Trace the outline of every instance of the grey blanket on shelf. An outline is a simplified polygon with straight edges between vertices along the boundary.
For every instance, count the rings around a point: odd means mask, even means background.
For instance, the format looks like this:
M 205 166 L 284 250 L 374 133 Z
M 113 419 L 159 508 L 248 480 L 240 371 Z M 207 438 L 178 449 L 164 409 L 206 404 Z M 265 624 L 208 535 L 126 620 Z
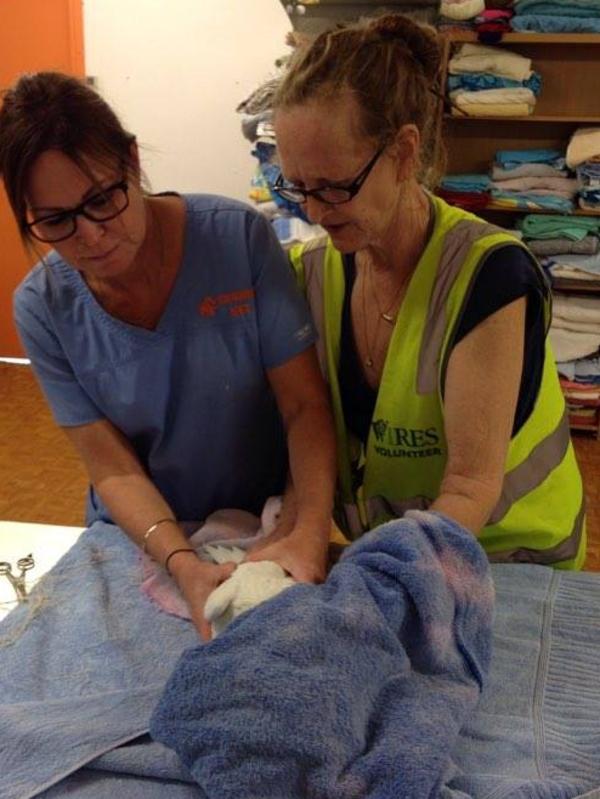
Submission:
M 141 569 L 137 552 L 116 527 L 97 523 L 35 588 L 28 606 L 17 608 L 0 625 L 0 796 L 4 799 L 76 796 L 80 799 L 208 798 L 189 771 L 169 748 L 148 739 L 149 719 L 181 654 L 199 643 L 190 623 L 162 613 L 140 591 Z M 600 789 L 600 682 L 596 676 L 600 659 L 600 575 L 561 573 L 539 566 L 495 565 L 491 569 L 497 593 L 490 677 L 477 709 L 466 721 L 455 745 L 441 785 L 429 795 L 432 799 L 574 799 Z

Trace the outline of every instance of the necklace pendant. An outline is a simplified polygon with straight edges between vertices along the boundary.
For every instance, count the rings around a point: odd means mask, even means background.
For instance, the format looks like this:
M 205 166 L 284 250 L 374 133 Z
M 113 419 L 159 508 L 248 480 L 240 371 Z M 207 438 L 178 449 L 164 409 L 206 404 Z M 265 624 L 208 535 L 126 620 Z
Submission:
M 374 363 L 371 357 L 367 357 L 365 361 L 366 366 L 370 368 L 372 368 L 374 364 Z
M 387 322 L 391 324 L 395 323 L 395 316 L 385 312 L 381 312 L 381 317 Z

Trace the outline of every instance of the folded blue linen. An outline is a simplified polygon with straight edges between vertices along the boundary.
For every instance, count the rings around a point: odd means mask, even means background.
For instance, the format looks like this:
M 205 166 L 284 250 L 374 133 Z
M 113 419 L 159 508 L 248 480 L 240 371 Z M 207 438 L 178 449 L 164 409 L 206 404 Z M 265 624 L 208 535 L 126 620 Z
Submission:
M 539 32 L 546 33 L 558 32 L 595 33 L 600 32 L 600 18 L 572 16 L 563 16 L 552 14 L 537 15 L 531 14 L 516 15 L 511 20 L 511 26 L 514 31 L 519 32 Z
M 532 191 L 528 192 L 506 191 L 492 187 L 491 194 L 493 199 L 502 201 L 507 200 L 514 204 L 514 207 L 525 210 L 553 210 L 562 213 L 568 213 L 573 210 L 573 202 L 565 198 L 549 194 L 539 194 Z
M 495 161 L 508 170 L 524 163 L 545 163 L 560 169 L 564 167 L 565 163 L 564 152 L 551 149 L 530 149 L 526 150 L 501 150 L 496 152 Z
M 465 173 L 463 174 L 457 174 L 445 175 L 440 183 L 441 187 L 447 190 L 466 192 L 484 192 L 489 190 L 491 185 L 491 180 L 488 174 L 471 174 Z
M 600 0 L 519 0 L 515 5 L 515 9 L 518 15 L 524 14 L 529 15 L 558 15 L 566 17 L 600 17 Z
M 209 799 L 239 799 L 241 794 L 262 799 L 407 799 L 436 796 L 449 762 L 451 750 L 462 724 L 475 707 L 489 667 L 493 592 L 485 554 L 473 535 L 438 513 L 412 511 L 404 518 L 381 526 L 351 545 L 322 586 L 297 585 L 234 621 L 224 634 L 209 644 L 188 650 L 181 658 L 151 719 L 151 735 L 177 752 Z
M 582 255 L 572 254 L 548 256 L 544 261 L 551 267 L 559 267 L 570 268 L 585 272 L 594 275 L 600 275 L 600 253 L 593 255 Z
M 472 91 L 500 88 L 515 88 L 522 87 L 529 88 L 536 96 L 540 93 L 542 86 L 541 76 L 534 72 L 530 77 L 523 81 L 520 81 L 488 73 L 463 73 L 455 75 L 449 75 L 447 79 L 447 85 L 448 91 L 451 91 L 462 88 Z

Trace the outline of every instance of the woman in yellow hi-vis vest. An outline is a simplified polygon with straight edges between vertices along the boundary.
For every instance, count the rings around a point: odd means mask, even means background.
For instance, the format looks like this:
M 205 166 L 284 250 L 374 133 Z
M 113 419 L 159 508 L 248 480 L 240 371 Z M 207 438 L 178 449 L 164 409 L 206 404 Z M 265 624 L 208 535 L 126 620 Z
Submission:
M 412 507 L 428 507 L 452 518 L 477 535 L 493 561 L 545 563 L 564 568 L 581 568 L 585 555 L 585 516 L 582 484 L 569 434 L 568 420 L 547 335 L 551 310 L 550 291 L 538 264 L 516 237 L 430 195 L 423 186 L 433 145 L 440 49 L 435 31 L 396 14 L 324 33 L 295 57 L 277 93 L 274 119 L 282 173 L 274 188 L 286 199 L 304 203 L 308 216 L 327 231 L 323 238 L 291 250 L 292 261 L 310 303 L 319 334 L 320 359 L 330 387 L 338 444 L 339 494 L 336 520 L 350 538 Z

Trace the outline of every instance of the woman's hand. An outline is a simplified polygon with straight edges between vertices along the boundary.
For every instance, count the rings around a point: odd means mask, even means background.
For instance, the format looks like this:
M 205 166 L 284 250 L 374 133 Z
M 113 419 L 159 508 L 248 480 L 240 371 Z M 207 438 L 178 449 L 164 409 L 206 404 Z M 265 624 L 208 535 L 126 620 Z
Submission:
M 235 563 L 214 564 L 203 561 L 193 552 L 182 552 L 174 556 L 170 562 L 170 573 L 176 581 L 189 606 L 192 619 L 203 640 L 208 641 L 212 638 L 211 626 L 204 617 L 204 608 L 207 598 L 214 589 L 231 576 L 236 567 Z
M 267 560 L 277 562 L 295 581 L 315 583 L 323 582 L 326 576 L 326 567 L 328 551 L 328 535 L 295 527 L 289 534 L 282 536 L 276 529 L 273 534 L 251 549 L 244 560 L 254 562 Z

